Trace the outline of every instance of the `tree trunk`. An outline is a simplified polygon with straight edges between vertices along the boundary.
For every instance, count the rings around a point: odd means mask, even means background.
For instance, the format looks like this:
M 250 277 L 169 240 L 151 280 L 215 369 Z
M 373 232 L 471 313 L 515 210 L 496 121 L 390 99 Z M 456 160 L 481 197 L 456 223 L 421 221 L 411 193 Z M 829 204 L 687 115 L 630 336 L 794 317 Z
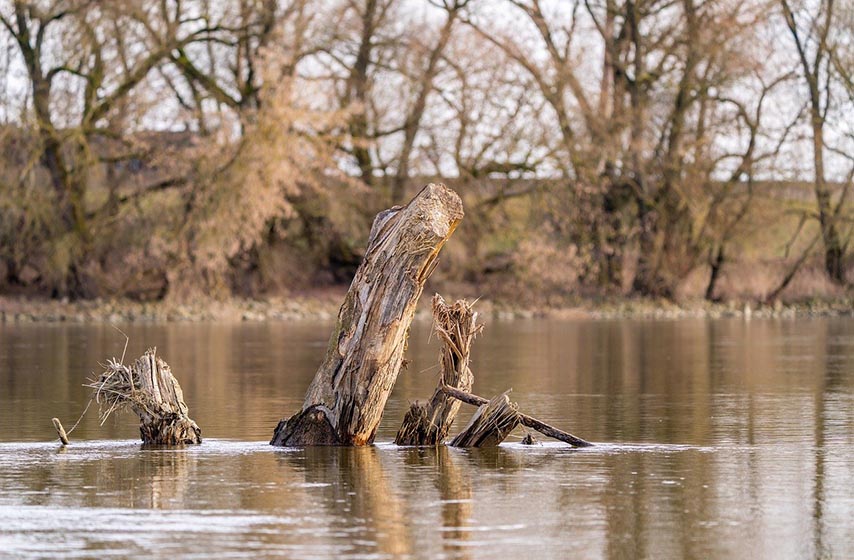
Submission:
M 457 194 L 443 185 L 429 184 L 404 207 L 394 207 L 379 214 L 374 221 L 364 259 L 357 272 L 339 312 L 337 325 L 330 339 L 326 354 L 307 392 L 302 409 L 290 418 L 281 420 L 275 430 L 271 444 L 278 446 L 337 445 L 364 445 L 372 443 L 387 400 L 401 367 L 409 329 L 423 286 L 435 266 L 437 255 L 463 216 L 462 202 Z
M 466 392 L 471 391 L 474 376 L 468 366 L 472 341 L 483 328 L 476 323 L 477 315 L 470 304 L 464 300 L 459 300 L 449 307 L 442 297 L 436 294 L 432 304 L 435 332 L 442 342 L 439 359 L 441 373 L 439 384 L 429 402 L 425 404 L 413 403 L 406 415 L 395 440 L 396 445 L 433 446 L 441 444 L 446 437 L 460 407 L 460 402 L 447 395 L 441 388 L 446 385 Z
M 632 290 L 635 294 L 650 297 L 671 297 L 670 290 L 661 275 L 660 266 L 662 247 L 662 241 L 660 237 L 660 228 L 661 218 L 659 214 L 659 210 L 648 207 L 644 201 L 638 201 L 638 221 L 640 225 L 639 240 L 639 252 L 635 276 L 632 283 Z

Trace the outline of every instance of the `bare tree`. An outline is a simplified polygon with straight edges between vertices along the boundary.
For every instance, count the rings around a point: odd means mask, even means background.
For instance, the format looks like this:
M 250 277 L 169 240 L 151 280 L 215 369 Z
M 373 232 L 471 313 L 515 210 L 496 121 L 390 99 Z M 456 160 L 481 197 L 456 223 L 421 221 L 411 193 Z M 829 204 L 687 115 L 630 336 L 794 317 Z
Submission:
M 835 24 L 836 10 L 834 0 L 822 0 L 814 5 L 796 6 L 788 0 L 778 0 L 780 5 L 798 57 L 801 76 L 807 88 L 807 101 L 814 170 L 813 187 L 824 250 L 825 270 L 830 280 L 838 284 L 846 284 L 844 261 L 845 247 L 833 207 L 832 194 L 826 175 L 826 146 L 825 133 L 828 116 L 832 103 L 832 82 L 834 78 L 834 46 L 829 37 Z
M 733 161 L 734 154 L 721 154 L 727 131 L 717 124 L 725 121 L 747 123 L 751 111 L 738 110 L 727 92 L 752 74 L 738 47 L 760 16 L 758 7 L 748 8 L 722 1 L 697 4 L 690 0 L 674 3 L 655 0 L 635 1 L 574 2 L 548 7 L 539 0 L 508 0 L 529 21 L 530 34 L 494 32 L 474 19 L 471 24 L 531 75 L 554 115 L 554 125 L 560 132 L 563 166 L 576 212 L 572 214 L 579 226 L 571 229 L 577 246 L 590 249 L 588 280 L 619 289 L 626 281 L 623 270 L 630 247 L 636 247 L 635 273 L 631 285 L 635 293 L 672 296 L 679 281 L 703 260 L 708 239 L 697 236 L 697 221 L 710 217 L 708 207 L 724 199 L 715 192 L 728 187 L 717 179 L 725 169 L 738 170 L 745 166 Z M 740 151 L 748 166 L 755 156 L 752 150 Z M 696 159 L 699 147 L 708 147 L 701 160 Z M 581 30 L 593 27 L 593 41 Z M 530 50 L 531 38 L 538 40 L 536 50 Z M 750 146 L 750 139 L 741 138 L 740 145 Z M 736 181 L 743 179 L 743 170 L 735 173 Z M 599 65 L 590 54 L 599 53 Z M 701 226 L 698 231 L 709 232 L 708 226 Z
M 122 118 L 131 106 L 134 92 L 170 54 L 197 39 L 202 31 L 185 29 L 185 14 L 163 2 L 158 8 L 116 2 L 103 5 L 86 0 L 57 0 L 43 3 L 15 2 L 6 10 L 0 11 L 0 24 L 13 39 L 27 72 L 34 128 L 39 140 L 39 158 L 50 179 L 58 210 L 59 227 L 53 235 L 62 245 L 66 257 L 54 289 L 57 293 L 78 296 L 86 294 L 81 275 L 81 266 L 91 250 L 96 234 L 92 224 L 109 205 L 92 208 L 87 204 L 88 176 L 94 165 L 140 157 L 126 134 L 127 121 Z M 98 151 L 92 144 L 105 138 L 125 149 Z M 136 44 L 127 45 L 132 37 Z

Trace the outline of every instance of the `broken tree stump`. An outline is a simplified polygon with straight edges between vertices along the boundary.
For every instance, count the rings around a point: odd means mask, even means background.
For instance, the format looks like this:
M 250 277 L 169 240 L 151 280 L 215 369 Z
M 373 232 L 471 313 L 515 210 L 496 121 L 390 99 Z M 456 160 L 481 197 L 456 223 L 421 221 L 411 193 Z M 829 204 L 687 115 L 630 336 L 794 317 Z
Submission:
M 454 447 L 493 447 L 498 445 L 520 424 L 520 419 L 517 405 L 510 402 L 507 393 L 503 393 L 481 405 L 471 419 L 467 427 L 452 440 L 450 445 Z
M 435 446 L 441 444 L 447 436 L 461 403 L 441 390 L 444 384 L 465 391 L 471 391 L 474 376 L 469 368 L 469 361 L 472 341 L 482 329 L 482 325 L 477 324 L 477 314 L 466 300 L 459 300 L 449 307 L 440 295 L 435 294 L 432 301 L 432 309 L 434 321 L 434 331 L 442 343 L 439 360 L 441 370 L 439 384 L 427 404 L 412 403 L 395 438 L 396 445 L 427 446 Z
M 189 416 L 181 388 L 167 363 L 156 356 L 156 349 L 149 349 L 131 365 L 127 366 L 114 360 L 109 360 L 100 376 L 86 385 L 93 389 L 93 397 L 100 406 L 100 415 L 102 424 L 112 412 L 129 407 L 139 417 L 141 440 L 146 444 L 178 445 L 183 444 L 196 444 L 201 442 L 201 430 Z
M 337 324 L 331 336 L 325 356 L 307 392 L 302 409 L 291 417 L 279 422 L 270 443 L 277 446 L 343 445 L 364 445 L 372 443 L 387 400 L 401 368 L 410 325 L 425 282 L 435 267 L 437 255 L 464 215 L 461 200 L 455 192 L 440 184 L 428 184 L 406 205 L 381 212 L 374 220 L 365 254 L 339 312 Z
M 522 425 L 531 428 L 548 437 L 562 441 L 576 447 L 589 447 L 595 445 L 583 439 L 520 412 L 519 415 L 519 420 Z M 489 401 L 483 397 L 465 392 L 455 388 L 447 386 L 443 386 L 442 391 L 455 398 L 474 406 L 481 406 L 487 404 Z

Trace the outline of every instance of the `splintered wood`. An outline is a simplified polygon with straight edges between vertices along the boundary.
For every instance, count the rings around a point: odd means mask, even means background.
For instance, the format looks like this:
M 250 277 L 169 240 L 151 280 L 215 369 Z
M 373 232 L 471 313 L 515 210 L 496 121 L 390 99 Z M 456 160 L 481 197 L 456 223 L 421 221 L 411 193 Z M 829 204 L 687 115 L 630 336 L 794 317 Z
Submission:
M 589 447 L 591 443 L 520 412 L 516 404 L 510 402 L 506 392 L 490 400 L 470 393 L 474 375 L 469 367 L 471 348 L 475 335 L 480 333 L 483 326 L 476 324 L 476 314 L 468 302 L 460 300 L 449 308 L 438 294 L 433 299 L 434 328 L 442 344 L 440 355 L 441 372 L 438 386 L 427 405 L 416 403 L 410 406 L 395 441 L 398 445 L 434 446 L 442 444 L 458 411 L 459 401 L 479 407 L 468 426 L 449 444 L 458 447 L 483 447 L 499 445 L 519 423 L 542 434 L 577 447 Z
M 485 404 L 480 406 L 471 419 L 467 427 L 452 440 L 450 445 L 454 447 L 494 447 L 501 443 L 519 424 L 519 417 L 518 408 L 515 403 L 511 403 L 506 393 L 493 398 Z
M 372 443 L 387 400 L 401 368 L 410 325 L 425 282 L 435 267 L 438 254 L 464 215 L 461 201 L 458 195 L 440 183 L 425 186 L 406 206 L 392 208 L 381 213 L 374 219 L 365 256 L 346 295 L 324 358 L 306 394 L 302 409 L 292 416 L 279 422 L 270 443 L 277 446 L 336 445 L 364 445 Z
M 439 360 L 441 370 L 439 384 L 429 401 L 425 404 L 413 403 L 407 413 L 394 442 L 399 445 L 425 446 L 442 444 L 447 435 L 460 407 L 460 402 L 448 396 L 441 388 L 445 385 L 454 387 L 463 391 L 471 391 L 474 376 L 469 368 L 471 345 L 476 335 L 482 331 L 482 325 L 477 324 L 477 313 L 473 311 L 471 304 L 463 300 L 459 300 L 449 307 L 439 294 L 433 296 L 432 307 L 435 333 L 442 343 Z
M 168 364 L 156 356 L 156 349 L 150 349 L 132 364 L 127 366 L 114 360 L 109 360 L 100 376 L 86 385 L 93 389 L 93 397 L 99 405 L 102 424 L 113 411 L 129 408 L 139 417 L 141 438 L 144 443 L 172 445 L 185 444 L 196 444 L 201 442 L 201 430 L 188 415 L 188 408 L 184 401 L 183 393 Z
M 519 419 L 521 424 L 534 430 L 548 437 L 562 441 L 576 447 L 592 447 L 594 444 L 523 413 L 519 413 Z M 443 386 L 442 391 L 455 398 L 471 405 L 480 407 L 487 404 L 489 401 L 483 397 L 465 392 L 455 388 L 447 386 Z

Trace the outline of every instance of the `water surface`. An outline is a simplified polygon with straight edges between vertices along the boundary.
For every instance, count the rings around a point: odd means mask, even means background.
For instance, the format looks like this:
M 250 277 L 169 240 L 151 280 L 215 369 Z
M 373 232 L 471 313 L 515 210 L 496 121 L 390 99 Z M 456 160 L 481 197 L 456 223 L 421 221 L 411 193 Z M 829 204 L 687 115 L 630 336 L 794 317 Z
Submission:
M 88 400 L 83 383 L 107 357 L 121 356 L 125 338 L 107 325 L 0 325 L 0 554 L 14 557 L 121 556 L 251 558 L 265 557 L 596 558 L 854 558 L 854 323 L 853 319 L 652 321 L 492 321 L 474 345 L 475 392 L 489 397 L 509 388 L 523 411 L 601 444 L 579 451 L 557 442 L 534 447 L 520 446 L 521 428 L 500 448 L 479 450 L 397 448 L 391 442 L 410 400 L 427 399 L 436 383 L 436 344 L 426 323 L 415 325 L 409 347 L 410 364 L 397 383 L 373 448 L 278 450 L 266 445 L 279 418 L 296 410 L 325 348 L 331 323 L 121 325 L 130 338 L 126 361 L 153 345 L 173 368 L 206 441 L 184 449 L 141 448 L 133 416 L 116 416 L 101 426 L 93 409 L 71 435 L 72 446 L 60 448 L 49 419 L 58 415 L 69 429 Z

